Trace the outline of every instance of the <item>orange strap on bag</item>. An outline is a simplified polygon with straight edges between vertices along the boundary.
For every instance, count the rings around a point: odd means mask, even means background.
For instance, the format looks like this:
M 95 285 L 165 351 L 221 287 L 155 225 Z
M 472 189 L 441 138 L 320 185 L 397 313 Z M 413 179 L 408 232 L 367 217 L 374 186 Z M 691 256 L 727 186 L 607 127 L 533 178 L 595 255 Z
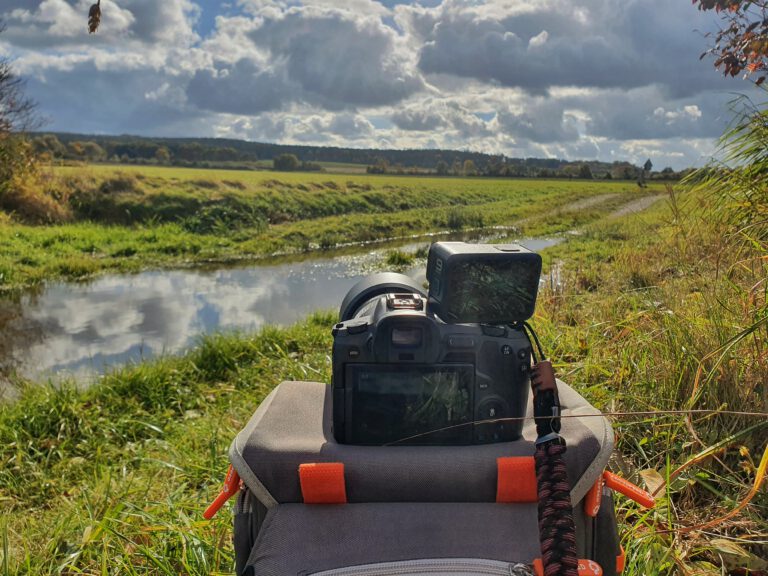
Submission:
M 344 469 L 344 463 L 308 463 L 299 465 L 299 477 L 304 504 L 342 504 L 347 503 Z
M 655 500 L 653 496 L 632 483 L 606 470 L 603 475 L 605 486 L 613 490 L 622 494 L 646 508 L 653 508 L 655 504 Z
M 533 457 L 498 457 L 497 462 L 497 490 L 496 503 L 533 503 L 538 501 L 537 481 L 535 467 L 535 461 Z
M 601 506 L 603 485 L 604 481 L 602 476 L 600 476 L 587 494 L 584 500 L 584 511 L 586 515 L 593 518 L 596 517 L 599 512 Z
M 579 559 L 578 564 L 578 576 L 602 576 L 603 572 L 602 567 L 595 561 L 587 559 Z M 542 560 L 538 558 L 533 561 L 533 568 L 536 576 L 544 576 L 544 570 Z
M 626 564 L 626 554 L 623 546 L 620 546 L 620 553 L 616 559 L 616 574 L 620 574 L 624 571 Z
M 239 491 L 241 483 L 240 477 L 231 464 L 230 465 L 221 491 L 216 498 L 203 513 L 203 517 L 207 520 L 212 519 L 225 503 L 235 494 Z

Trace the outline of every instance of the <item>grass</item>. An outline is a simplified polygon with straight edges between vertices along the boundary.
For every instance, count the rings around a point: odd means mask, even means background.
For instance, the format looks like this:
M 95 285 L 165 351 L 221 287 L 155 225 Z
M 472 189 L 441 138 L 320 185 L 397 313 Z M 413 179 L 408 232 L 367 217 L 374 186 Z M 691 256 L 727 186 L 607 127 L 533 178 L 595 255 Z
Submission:
M 618 510 L 628 554 L 628 574 L 721 574 L 721 566 L 757 567 L 767 538 L 768 496 L 761 490 L 737 516 L 700 530 L 685 530 L 726 515 L 744 500 L 756 478 L 768 435 L 767 419 L 726 413 L 722 410 L 767 412 L 766 324 L 764 243 L 745 240 L 738 226 L 722 216 L 713 197 L 691 192 L 673 194 L 640 214 L 614 217 L 603 203 L 585 218 L 552 202 L 549 208 L 526 213 L 525 230 L 581 228 L 581 233 L 543 252 L 549 288 L 542 290 L 533 322 L 561 377 L 606 412 L 709 409 L 721 412 L 693 415 L 688 422 L 678 414 L 614 416 L 619 448 L 614 467 L 636 482 L 654 487 L 665 480 L 656 509 L 648 512 L 621 498 Z M 283 378 L 329 380 L 330 327 L 335 318 L 321 313 L 292 328 L 250 334 L 210 336 L 185 356 L 167 358 L 119 370 L 89 390 L 24 385 L 17 402 L 0 407 L 0 566 L 6 574 L 93 574 L 97 573 L 206 574 L 231 572 L 230 518 L 224 512 L 209 524 L 199 517 L 220 486 L 229 442 L 268 391 Z M 489 201 L 488 219 L 503 209 L 503 201 Z M 393 262 L 403 257 L 392 251 Z
M 30 225 L 7 219 L 0 223 L 0 290 L 28 286 L 53 278 L 78 279 L 109 271 L 130 272 L 152 267 L 184 266 L 258 259 L 276 253 L 292 253 L 429 232 L 495 226 L 512 227 L 527 236 L 558 234 L 593 221 L 639 196 L 659 193 L 661 189 L 639 190 L 632 184 L 574 181 L 459 179 L 388 176 L 273 173 L 148 167 L 60 167 L 46 176 L 46 199 L 55 198 L 67 221 L 44 225 Z M 597 201 L 587 209 L 577 208 L 583 201 Z
M 187 356 L 131 367 L 106 377 L 99 385 L 83 393 L 72 387 L 28 387 L 18 402 L 3 408 L 0 414 L 0 456 L 4 464 L 0 471 L 0 535 L 7 540 L 2 562 L 8 566 L 4 573 L 194 573 L 205 574 L 230 571 L 232 555 L 229 546 L 230 523 L 224 513 L 212 523 L 200 522 L 200 511 L 219 485 L 226 450 L 234 432 L 245 423 L 252 410 L 276 382 L 285 377 L 327 379 L 330 315 L 315 315 L 303 324 L 286 330 L 269 329 L 256 336 L 211 336 Z
M 414 264 L 416 258 L 415 254 L 402 251 L 403 250 L 394 249 L 387 252 L 385 260 L 387 267 L 397 269 L 401 269 Z
M 588 228 L 582 236 L 547 250 L 552 262 L 565 260 L 559 288 L 543 294 L 536 320 L 563 377 L 605 411 L 653 411 L 699 409 L 764 413 L 768 407 L 764 384 L 768 379 L 765 345 L 766 326 L 755 321 L 766 316 L 764 293 L 756 298 L 753 290 L 766 276 L 765 262 L 753 261 L 746 267 L 730 259 L 751 260 L 734 242 L 731 227 L 719 218 L 713 198 L 703 199 L 698 192 L 678 196 L 674 194 L 652 209 L 626 221 L 604 221 Z M 765 540 L 768 503 L 764 489 L 738 517 L 698 530 L 686 530 L 724 516 L 747 496 L 768 441 L 767 418 L 714 413 L 692 416 L 688 422 L 683 416 L 618 418 L 616 425 L 625 472 L 642 485 L 644 478 L 669 479 L 655 511 L 645 513 L 632 505 L 622 505 L 620 514 L 629 529 L 625 537 L 632 573 L 720 574 L 723 552 L 717 536 L 749 548 L 749 542 Z M 735 561 L 742 568 L 749 566 L 748 554 Z M 751 546 L 752 551 L 765 558 L 760 546 Z M 751 257 L 761 253 L 753 244 Z

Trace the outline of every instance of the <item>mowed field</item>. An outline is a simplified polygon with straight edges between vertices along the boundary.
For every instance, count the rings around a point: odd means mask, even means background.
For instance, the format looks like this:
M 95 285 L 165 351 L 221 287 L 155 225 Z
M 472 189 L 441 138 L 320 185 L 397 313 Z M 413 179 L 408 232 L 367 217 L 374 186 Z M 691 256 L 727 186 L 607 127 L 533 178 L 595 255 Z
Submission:
M 512 229 L 512 234 L 526 237 L 558 234 L 579 228 L 643 196 L 660 194 L 661 187 L 640 189 L 633 183 L 623 182 L 426 177 L 207 170 L 148 167 L 89 166 L 50 168 L 44 174 L 47 196 L 57 203 L 56 217 L 43 225 L 20 224 L 6 215 L 0 228 L 0 289 L 12 289 L 54 278 L 80 279 L 106 271 L 135 271 L 146 268 L 247 261 L 278 253 L 293 253 L 443 230 L 452 231 L 500 226 Z

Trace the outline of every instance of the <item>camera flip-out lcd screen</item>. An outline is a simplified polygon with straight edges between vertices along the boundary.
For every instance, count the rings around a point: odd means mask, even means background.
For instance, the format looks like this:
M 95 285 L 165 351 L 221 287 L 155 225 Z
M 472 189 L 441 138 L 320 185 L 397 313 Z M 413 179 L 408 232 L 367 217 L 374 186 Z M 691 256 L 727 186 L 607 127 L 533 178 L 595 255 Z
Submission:
M 347 367 L 350 386 L 347 391 L 347 437 L 356 444 L 380 445 L 387 444 L 471 444 L 473 431 L 472 394 L 474 379 L 474 366 L 459 364 L 423 366 L 405 365 L 358 364 Z
M 523 261 L 511 260 L 479 261 L 465 260 L 455 264 L 453 271 L 449 278 L 448 292 L 453 296 L 448 300 L 446 314 L 449 320 L 497 323 L 529 317 L 532 313 L 536 299 L 540 270 Z
M 471 323 L 504 324 L 521 322 L 533 316 L 542 264 L 541 257 L 518 245 L 472 245 L 459 242 L 440 242 L 432 245 L 428 259 L 427 276 L 429 283 L 429 310 L 448 323 Z

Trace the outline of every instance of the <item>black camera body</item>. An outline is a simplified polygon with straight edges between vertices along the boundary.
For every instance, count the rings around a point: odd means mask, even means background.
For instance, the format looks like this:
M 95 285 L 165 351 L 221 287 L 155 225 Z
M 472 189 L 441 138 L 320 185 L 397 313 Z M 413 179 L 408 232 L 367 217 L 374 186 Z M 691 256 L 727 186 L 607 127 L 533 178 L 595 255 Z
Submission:
M 531 347 L 528 339 L 521 329 L 493 325 L 447 324 L 425 311 L 427 300 L 423 294 L 388 294 L 377 297 L 370 314 L 341 322 L 334 327 L 333 364 L 333 417 L 335 438 L 341 443 L 378 445 L 389 444 L 451 445 L 511 441 L 521 437 L 522 420 L 497 420 L 522 415 L 519 409 L 527 404 Z
M 386 273 L 368 276 L 351 289 L 342 303 L 339 322 L 333 327 L 333 425 L 335 438 L 339 443 L 369 445 L 442 445 L 475 444 L 517 440 L 520 436 L 528 397 L 531 345 L 521 323 L 533 313 L 541 266 L 541 257 L 518 246 L 491 247 L 448 242 L 433 244 L 428 262 L 429 297 L 414 280 L 402 274 Z M 434 312 L 441 311 L 449 320 Z

